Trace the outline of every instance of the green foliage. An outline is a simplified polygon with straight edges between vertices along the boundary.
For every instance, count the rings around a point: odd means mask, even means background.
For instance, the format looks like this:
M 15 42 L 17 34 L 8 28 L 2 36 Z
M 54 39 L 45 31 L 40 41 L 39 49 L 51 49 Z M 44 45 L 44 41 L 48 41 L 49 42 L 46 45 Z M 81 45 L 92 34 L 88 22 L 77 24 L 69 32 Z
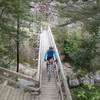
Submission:
M 95 51 L 96 53 L 96 45 L 94 41 L 94 39 L 92 39 L 92 37 L 88 39 L 83 39 L 85 38 L 81 39 L 79 37 L 77 38 L 74 34 L 71 36 L 67 36 L 64 43 L 64 51 L 65 55 L 68 55 L 65 57 L 69 57 L 71 59 L 71 63 L 73 64 L 75 70 L 82 69 L 87 69 L 88 71 L 92 71 L 96 68 L 93 68 L 91 64 L 91 60 L 94 59 L 94 58 L 96 55 Z
M 56 28 L 52 28 L 55 38 L 57 45 L 59 49 L 62 54 L 65 54 L 65 59 L 69 59 L 75 70 L 85 70 L 86 72 L 90 71 L 95 71 L 94 68 L 95 70 L 95 66 L 93 67 L 92 68 L 91 62 L 93 58 L 94 60 L 94 58 L 96 55 L 96 45 L 95 38 L 97 37 L 92 37 L 91 35 L 87 37 L 82 36 L 82 33 L 80 33 L 76 30 L 71 34 L 70 35 L 66 27 L 54 27 Z
M 34 64 L 30 64 L 30 68 L 33 68 L 34 66 Z
M 42 0 L 29 0 L 32 2 L 40 2 Z
M 74 59 L 77 55 L 79 51 L 80 50 L 77 42 L 75 38 L 74 36 L 73 38 L 73 34 L 72 36 L 67 36 L 64 43 L 65 45 L 64 46 L 64 50 L 65 54 L 67 54 L 73 61 Z
M 100 93 L 96 88 L 96 87 L 89 83 L 84 83 L 84 85 L 83 86 L 76 89 L 72 89 L 72 92 L 73 100 L 99 100 L 100 98 Z
M 85 76 L 88 72 L 88 70 L 84 68 L 81 69 L 80 67 L 80 70 L 77 72 L 76 77 L 84 77 L 84 74 Z
M 58 47 L 62 54 L 65 54 L 65 59 L 68 59 L 68 57 L 70 61 L 74 67 L 75 70 L 80 70 L 78 69 L 91 71 L 95 69 L 95 68 L 92 67 L 91 62 L 91 60 L 97 55 L 95 54 L 96 46 L 94 41 L 94 37 L 85 38 L 76 30 L 71 34 L 73 35 L 69 34 L 69 33 L 66 27 L 56 27 L 52 29 L 55 36 L 55 39 Z
M 63 53 L 64 43 L 65 38 L 67 37 L 68 31 L 66 27 L 60 27 L 56 26 L 52 28 L 53 33 L 55 37 L 55 39 L 57 46 L 59 49 L 61 53 Z
M 41 31 L 41 23 L 42 19 L 41 15 L 38 14 L 36 21 L 37 29 L 39 34 Z
M 18 77 L 14 77 L 13 75 L 12 80 L 15 80 L 17 82 L 18 81 Z
M 55 0 L 61 3 L 66 3 L 70 0 Z
M 9 55 L 7 54 L 8 52 L 7 46 L 8 47 L 9 46 L 8 43 L 9 39 L 9 35 L 7 34 L 3 34 L 2 30 L 0 33 L 0 58 L 2 58 L 4 54 Z

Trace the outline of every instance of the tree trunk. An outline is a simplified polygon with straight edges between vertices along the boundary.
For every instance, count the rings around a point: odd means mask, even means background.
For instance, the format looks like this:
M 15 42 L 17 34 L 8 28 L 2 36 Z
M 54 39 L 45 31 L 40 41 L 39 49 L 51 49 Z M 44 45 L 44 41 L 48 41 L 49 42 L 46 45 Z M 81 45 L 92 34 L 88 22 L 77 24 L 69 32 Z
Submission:
M 17 23 L 17 73 L 19 70 L 19 16 L 18 14 Z

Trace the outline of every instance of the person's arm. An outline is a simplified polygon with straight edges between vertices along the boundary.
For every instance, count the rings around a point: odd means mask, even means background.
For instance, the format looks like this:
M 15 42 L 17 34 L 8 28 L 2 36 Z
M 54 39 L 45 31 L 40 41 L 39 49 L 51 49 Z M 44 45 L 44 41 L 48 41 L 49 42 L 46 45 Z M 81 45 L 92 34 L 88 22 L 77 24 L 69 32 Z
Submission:
M 44 59 L 45 61 L 47 59 L 48 49 L 45 54 Z
M 58 58 L 56 54 L 56 51 L 54 49 L 53 51 L 56 61 Z

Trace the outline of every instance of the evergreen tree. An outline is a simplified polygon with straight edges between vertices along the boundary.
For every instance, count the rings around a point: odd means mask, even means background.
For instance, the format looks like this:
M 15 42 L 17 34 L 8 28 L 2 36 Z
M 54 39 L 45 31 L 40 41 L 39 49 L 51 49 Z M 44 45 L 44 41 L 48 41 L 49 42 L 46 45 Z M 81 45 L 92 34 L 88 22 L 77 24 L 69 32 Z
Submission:
M 9 38 L 9 42 L 12 36 L 16 41 L 17 45 L 16 48 L 17 46 L 17 71 L 18 73 L 19 63 L 19 44 L 20 38 L 24 36 L 23 34 L 25 34 L 24 28 L 26 27 L 25 22 L 28 21 L 28 18 L 27 18 L 29 14 L 28 15 L 29 9 L 29 5 L 27 1 L 21 0 L 13 0 L 15 1 L 9 0 L 1 0 L 0 3 L 1 12 L 0 13 L 0 33 L 3 33 L 1 34 L 0 34 L 2 38 L 5 38 L 5 35 Z M 5 51 L 4 50 L 2 46 L 1 45 L 2 49 L 1 47 L 1 53 Z M 6 45 L 7 43 L 9 47 L 10 43 L 9 45 L 8 41 L 5 40 L 6 41 Z M 1 57 L 6 56 L 8 55 L 5 54 Z M 10 50 L 6 48 L 7 52 L 8 51 Z M 4 43 L 3 46 L 5 46 Z M 1 43 L 3 42 L 2 40 Z M 4 37 L 2 37 L 3 35 Z

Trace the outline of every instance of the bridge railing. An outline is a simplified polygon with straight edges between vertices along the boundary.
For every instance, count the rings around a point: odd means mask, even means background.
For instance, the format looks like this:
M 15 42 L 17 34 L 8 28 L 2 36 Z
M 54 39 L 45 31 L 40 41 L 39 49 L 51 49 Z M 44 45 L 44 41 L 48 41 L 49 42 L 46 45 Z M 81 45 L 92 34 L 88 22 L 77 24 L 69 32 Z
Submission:
M 41 68 L 42 62 L 41 57 L 42 51 L 41 53 L 42 49 L 41 51 L 42 47 L 41 36 L 40 38 L 40 42 L 39 49 L 38 62 L 38 74 L 39 86 L 39 93 L 41 88 L 42 82 L 41 84 L 42 80 L 42 66 Z M 41 33 L 43 30 L 41 26 L 41 28 Z
M 58 63 L 56 67 L 57 73 L 58 75 L 57 76 L 58 76 L 58 83 L 59 84 L 58 87 L 59 87 L 59 91 L 60 91 L 61 99 L 64 100 L 64 97 L 66 97 L 66 100 L 72 100 L 72 97 L 68 86 L 67 80 L 64 73 L 63 67 L 61 62 L 60 56 L 59 56 L 58 49 L 57 49 L 55 41 L 54 41 L 54 38 L 52 34 L 52 32 L 50 26 L 48 25 L 49 43 L 50 43 L 50 45 L 52 45 L 54 48 L 56 52 L 58 57 Z M 65 89 L 65 96 L 64 96 L 64 94 L 63 94 L 63 89 L 62 88 L 64 88 Z M 62 87 L 63 86 L 63 87 Z

